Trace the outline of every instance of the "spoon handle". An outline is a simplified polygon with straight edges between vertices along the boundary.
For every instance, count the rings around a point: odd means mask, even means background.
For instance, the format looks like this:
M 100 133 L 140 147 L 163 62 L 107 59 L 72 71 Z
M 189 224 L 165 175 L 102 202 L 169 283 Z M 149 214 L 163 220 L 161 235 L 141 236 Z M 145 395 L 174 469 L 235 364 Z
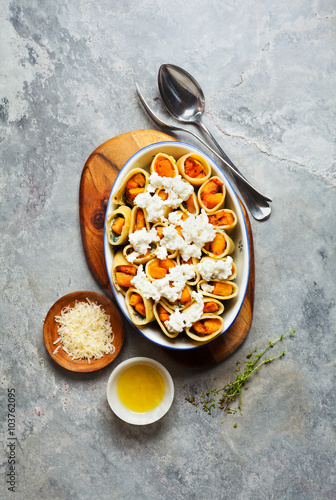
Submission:
M 229 165 L 231 168 L 232 175 L 233 175 L 236 181 L 240 182 L 240 187 L 241 185 L 241 179 L 242 179 L 253 189 L 254 189 L 252 185 L 250 183 L 234 164 L 226 154 L 218 143 L 217 141 L 205 124 L 199 120 L 199 121 L 195 122 L 208 136 L 216 147 L 219 152 L 221 155 Z M 261 195 L 261 193 L 257 193 L 259 194 L 266 200 L 271 202 L 272 200 L 266 196 L 265 195 Z M 235 171 L 239 175 L 237 176 L 235 175 Z

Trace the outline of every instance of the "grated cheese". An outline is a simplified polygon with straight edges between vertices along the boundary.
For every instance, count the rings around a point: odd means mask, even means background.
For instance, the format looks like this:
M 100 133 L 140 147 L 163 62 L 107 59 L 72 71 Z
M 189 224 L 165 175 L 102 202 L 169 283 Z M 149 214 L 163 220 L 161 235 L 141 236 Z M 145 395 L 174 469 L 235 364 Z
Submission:
M 113 344 L 114 336 L 110 322 L 110 318 L 98 304 L 97 304 L 86 298 L 87 302 L 76 302 L 74 307 L 66 307 L 62 309 L 60 316 L 55 317 L 56 322 L 59 324 L 58 329 L 59 340 L 63 346 L 63 350 L 74 359 L 88 359 L 89 364 L 92 358 L 99 359 L 105 354 L 111 354 L 116 350 Z

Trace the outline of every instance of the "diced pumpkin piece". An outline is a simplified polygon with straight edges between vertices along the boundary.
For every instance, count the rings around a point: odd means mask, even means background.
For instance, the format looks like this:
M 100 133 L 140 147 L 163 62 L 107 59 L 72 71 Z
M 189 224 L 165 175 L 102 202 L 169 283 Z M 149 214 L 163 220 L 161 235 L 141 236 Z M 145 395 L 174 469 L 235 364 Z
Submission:
M 219 329 L 221 325 L 221 321 L 218 319 L 212 318 L 208 318 L 210 319 L 204 319 L 203 322 L 204 327 L 207 335 L 215 332 Z
M 142 300 L 142 303 L 139 303 L 134 306 L 135 310 L 142 316 L 145 317 L 146 315 L 145 305 L 144 304 Z
M 174 177 L 176 176 L 176 172 L 171 162 L 168 158 L 163 157 L 159 157 L 156 162 L 155 165 L 154 169 L 160 177 Z
M 202 322 L 201 321 L 196 321 L 192 326 L 192 328 L 198 335 L 202 335 L 201 336 L 206 334 L 206 331 L 204 326 Z
M 162 323 L 163 323 L 168 320 L 169 320 L 170 315 L 164 307 L 159 304 L 158 303 L 157 309 L 159 317 Z
M 119 286 L 126 288 L 130 287 L 132 285 L 131 282 L 134 276 L 130 274 L 128 274 L 121 272 L 116 272 L 116 279 Z
M 134 276 L 136 275 L 137 271 L 137 270 L 134 266 L 130 265 L 120 265 L 116 267 L 116 271 L 119 272 L 127 274 Z
M 158 235 L 161 240 L 163 237 L 163 226 L 157 226 L 156 229 Z
M 215 178 L 216 179 L 210 179 L 205 185 L 202 192 L 201 198 L 202 196 L 202 195 L 209 194 L 222 193 L 223 191 L 223 184 L 219 179 Z
M 141 229 L 146 227 L 145 218 L 144 213 L 142 209 L 138 209 L 136 213 L 135 221 L 135 225 L 134 230 L 141 230 Z
M 160 198 L 160 199 L 164 201 L 168 199 L 168 193 L 163 190 L 159 190 L 161 191 L 157 191 L 159 192 L 157 193 Z
M 209 223 L 210 223 L 215 226 L 224 226 L 231 225 L 234 221 L 234 217 L 232 213 L 224 210 L 222 210 L 216 214 L 210 215 L 208 217 Z
M 223 296 L 230 296 L 232 293 L 233 289 L 232 285 L 231 285 L 227 283 L 217 282 L 213 282 L 212 284 L 214 287 L 213 294 Z
M 136 187 L 138 188 L 133 188 L 126 190 L 126 196 L 127 200 L 133 202 L 137 195 L 144 192 L 145 188 L 143 187 Z
M 144 301 L 143 300 L 141 296 L 137 293 L 134 293 L 130 296 L 129 303 L 131 306 L 135 306 L 135 305 L 140 303 Z
M 226 246 L 226 241 L 225 237 L 223 233 L 217 233 L 214 239 L 210 244 L 210 248 L 211 252 L 215 255 L 220 255 L 224 253 Z
M 204 307 L 203 312 L 206 313 L 210 313 L 217 312 L 219 309 L 218 305 L 216 302 L 212 301 L 208 301 L 204 303 Z
M 167 270 L 161 267 L 155 266 L 150 266 L 149 269 L 150 276 L 154 279 L 161 279 L 165 277 L 167 273 Z
M 188 288 L 187 286 L 183 289 L 179 302 L 186 307 L 191 303 L 191 296 Z
M 199 161 L 192 157 L 188 157 L 185 162 L 184 164 L 184 168 L 185 174 L 189 176 L 189 177 L 196 178 L 204 177 L 205 175 L 204 169 L 203 165 Z
M 204 205 L 209 209 L 213 209 L 215 207 L 220 204 L 223 199 L 223 197 L 222 193 L 206 193 L 202 192 L 201 197 L 202 200 Z
M 125 223 L 125 218 L 123 217 L 117 217 L 113 223 L 112 226 L 112 230 L 115 234 L 120 235 L 122 231 L 122 229 Z
M 168 271 L 170 268 L 175 267 L 175 262 L 170 259 L 161 259 L 163 260 L 159 260 L 159 264 L 160 268 L 162 268 Z

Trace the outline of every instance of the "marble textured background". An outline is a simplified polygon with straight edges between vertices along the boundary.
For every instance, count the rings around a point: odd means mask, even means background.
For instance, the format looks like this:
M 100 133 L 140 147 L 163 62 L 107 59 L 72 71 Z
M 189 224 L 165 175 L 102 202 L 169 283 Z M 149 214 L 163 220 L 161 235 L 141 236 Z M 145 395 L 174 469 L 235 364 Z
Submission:
M 3 435 L 0 497 L 26 499 L 227 499 L 335 499 L 335 427 L 334 340 L 336 328 L 335 295 L 336 270 L 335 260 L 335 158 L 336 52 L 335 4 L 330 0 L 303 1 L 247 0 L 243 2 L 212 0 L 181 1 L 143 0 L 99 1 L 1 0 L 0 71 L 1 178 L 0 183 L 1 221 L 1 410 Z M 78 194 L 81 171 L 90 153 L 102 142 L 127 131 L 154 127 L 141 109 L 133 86 L 136 80 L 152 107 L 168 119 L 159 102 L 156 80 L 159 66 L 166 61 L 184 67 L 204 86 L 207 110 L 205 121 L 226 152 L 252 182 L 273 199 L 271 219 L 261 224 L 252 220 L 256 263 L 256 292 L 253 324 L 244 345 L 228 359 L 209 370 L 188 370 L 177 364 L 164 352 L 127 327 L 125 344 L 119 358 L 108 368 L 90 375 L 73 374 L 55 365 L 46 353 L 42 336 L 42 323 L 51 305 L 64 294 L 78 290 L 101 291 L 88 270 L 83 253 L 79 227 Z M 146 355 L 163 362 L 174 378 L 176 394 L 171 411 L 159 422 L 147 427 L 131 427 L 114 416 L 107 405 L 104 387 L 115 364 L 134 355 Z M 185 401 L 188 395 L 232 379 L 236 360 L 294 327 L 297 336 L 285 341 L 286 356 L 258 373 L 243 396 L 243 415 L 206 415 Z M 7 465 L 7 390 L 13 386 L 17 394 L 17 493 L 8 492 L 5 477 Z M 195 143 L 181 133 L 179 139 Z

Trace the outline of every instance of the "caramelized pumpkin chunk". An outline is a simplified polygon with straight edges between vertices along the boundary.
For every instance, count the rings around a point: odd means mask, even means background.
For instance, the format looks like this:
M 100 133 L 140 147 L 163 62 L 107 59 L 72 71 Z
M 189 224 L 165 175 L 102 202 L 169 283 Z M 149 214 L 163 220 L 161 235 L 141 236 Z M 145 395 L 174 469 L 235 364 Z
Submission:
M 130 265 L 120 265 L 115 268 L 115 272 L 116 278 L 118 285 L 125 288 L 129 288 L 131 285 L 131 281 L 136 274 L 137 271 L 135 267 Z
M 219 307 L 217 303 L 213 301 L 208 301 L 204 303 L 204 307 L 203 312 L 206 313 L 210 313 L 217 312 L 219 309 Z
M 186 285 L 183 290 L 179 301 L 184 307 L 188 307 L 191 303 L 192 301 L 190 293 L 188 288 Z
M 112 225 L 112 230 L 115 234 L 120 235 L 122 231 L 122 229 L 125 223 L 125 218 L 121 216 L 115 219 Z
M 157 226 L 156 228 L 157 234 L 161 240 L 163 237 L 163 226 Z
M 225 210 L 222 210 L 216 214 L 210 215 L 208 217 L 209 223 L 210 223 L 215 226 L 228 226 L 234 223 L 234 217 L 232 213 Z
M 162 190 L 158 191 L 157 193 L 160 198 L 160 199 L 164 201 L 168 199 L 168 193 L 166 191 Z
M 154 279 L 161 279 L 165 277 L 167 273 L 167 270 L 158 266 L 153 266 L 150 266 L 149 271 L 150 272 L 150 276 Z
M 145 189 L 146 180 L 145 176 L 141 173 L 136 173 L 138 174 L 135 174 L 127 181 L 126 186 L 126 198 L 129 202 L 133 202 L 135 198 L 138 194 L 143 193 Z
M 213 294 L 223 296 L 230 296 L 233 292 L 233 288 L 231 284 L 219 282 L 212 282 L 214 283 L 210 283 L 214 286 Z
M 192 329 L 200 336 L 210 335 L 210 334 L 214 333 L 220 329 L 221 323 L 219 319 L 215 318 L 205 318 L 205 319 L 197 321 L 197 322 L 193 324 Z
M 170 315 L 167 311 L 162 305 L 158 304 L 157 309 L 160 321 L 163 323 L 169 320 Z
M 138 209 L 136 213 L 135 221 L 135 225 L 134 230 L 141 230 L 141 229 L 146 227 L 145 218 L 144 213 L 142 209 Z
M 215 255 L 220 255 L 224 253 L 226 246 L 226 241 L 225 237 L 223 233 L 217 233 L 214 239 L 210 244 L 210 251 Z
M 174 177 L 176 176 L 176 172 L 171 162 L 168 158 L 163 157 L 159 157 L 155 164 L 154 170 L 156 171 L 159 176 L 164 177 Z
M 205 174 L 204 167 L 201 162 L 200 162 L 194 158 L 189 156 L 185 161 L 184 166 L 184 170 L 186 175 L 193 178 L 198 178 L 205 177 Z
M 220 204 L 223 198 L 223 184 L 220 180 L 215 178 L 216 179 L 210 179 L 206 184 L 201 194 L 201 199 L 205 206 L 209 209 L 211 209 Z

